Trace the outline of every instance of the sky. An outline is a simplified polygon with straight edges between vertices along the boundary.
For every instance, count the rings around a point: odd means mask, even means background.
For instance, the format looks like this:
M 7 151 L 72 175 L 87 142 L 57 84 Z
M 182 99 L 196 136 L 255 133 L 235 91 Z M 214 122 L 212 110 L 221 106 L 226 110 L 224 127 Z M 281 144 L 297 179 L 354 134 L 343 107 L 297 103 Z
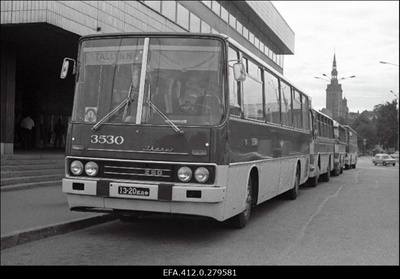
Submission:
M 326 89 L 331 75 L 334 52 L 336 56 L 338 79 L 346 78 L 338 82 L 342 84 L 343 96 L 347 99 L 347 103 L 350 112 L 362 112 L 366 110 L 372 111 L 375 105 L 393 101 L 399 93 L 399 1 L 271 1 L 295 34 L 295 46 L 294 55 L 284 55 L 284 75 L 292 82 L 312 98 L 313 108 L 320 110 L 326 106 Z M 317 77 L 324 78 L 323 73 L 328 76 L 327 81 L 314 78 Z M 381 64 L 380 61 L 388 62 L 397 65 Z M 355 74 L 356 78 L 347 78 Z

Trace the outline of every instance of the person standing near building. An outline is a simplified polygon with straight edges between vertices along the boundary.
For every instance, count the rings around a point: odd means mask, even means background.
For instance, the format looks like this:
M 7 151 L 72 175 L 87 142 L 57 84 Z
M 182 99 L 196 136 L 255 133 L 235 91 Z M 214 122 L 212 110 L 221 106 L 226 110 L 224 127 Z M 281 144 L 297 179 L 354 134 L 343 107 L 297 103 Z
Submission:
M 59 119 L 57 123 L 54 127 L 55 138 L 54 141 L 54 149 L 56 149 L 58 142 L 58 148 L 61 148 L 63 136 L 64 134 L 65 128 L 63 124 L 61 119 Z
M 23 142 L 23 146 L 22 144 L 23 149 L 30 149 L 32 145 L 31 140 L 32 142 L 32 129 L 35 125 L 34 122 L 28 113 L 25 113 L 25 117 L 22 119 L 21 123 Z

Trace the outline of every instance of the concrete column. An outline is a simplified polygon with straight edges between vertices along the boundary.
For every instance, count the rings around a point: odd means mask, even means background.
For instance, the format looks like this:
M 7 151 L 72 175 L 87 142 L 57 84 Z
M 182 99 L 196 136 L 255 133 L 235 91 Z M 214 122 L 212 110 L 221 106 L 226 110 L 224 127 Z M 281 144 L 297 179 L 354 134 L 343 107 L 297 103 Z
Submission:
M 1 128 L 0 126 L 1 134 L 1 154 L 13 154 L 14 144 L 14 125 L 15 95 L 16 73 L 16 55 L 14 50 L 11 45 L 1 44 Z

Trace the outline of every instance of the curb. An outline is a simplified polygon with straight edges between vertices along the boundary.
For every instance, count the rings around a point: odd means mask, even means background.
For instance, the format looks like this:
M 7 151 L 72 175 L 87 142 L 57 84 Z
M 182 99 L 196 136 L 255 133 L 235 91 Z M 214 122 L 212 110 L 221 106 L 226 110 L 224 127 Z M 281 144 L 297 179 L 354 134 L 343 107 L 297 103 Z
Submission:
M 62 185 L 60 180 L 58 180 L 54 181 L 39 182 L 33 183 L 27 183 L 11 185 L 4 185 L 0 187 L 0 192 L 4 192 L 21 190 L 37 188 L 42 187 L 60 187 L 60 190 Z
M 55 224 L 48 226 L 38 227 L 34 228 L 24 231 L 17 231 L 7 234 L 1 236 L 1 250 L 13 247 L 19 245 L 42 239 L 53 236 L 63 234 L 107 222 L 117 219 L 117 217 L 113 214 L 104 214 L 104 215 L 86 218 L 79 219 L 79 220 L 60 223 Z

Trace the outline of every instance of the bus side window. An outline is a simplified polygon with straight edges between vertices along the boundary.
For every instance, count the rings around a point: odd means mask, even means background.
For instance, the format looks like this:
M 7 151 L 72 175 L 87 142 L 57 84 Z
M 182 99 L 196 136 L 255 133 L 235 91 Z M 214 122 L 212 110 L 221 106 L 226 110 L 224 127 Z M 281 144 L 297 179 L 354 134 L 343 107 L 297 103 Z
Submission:
M 302 113 L 302 99 L 300 93 L 296 90 L 294 90 L 293 93 L 294 93 L 293 102 L 293 126 L 296 128 L 303 128 Z
M 265 102 L 265 113 L 267 122 L 275 123 L 280 124 L 280 97 L 279 86 L 277 77 L 268 72 L 269 71 L 264 71 L 264 80 Z
M 292 106 L 291 91 L 291 87 L 287 84 L 281 80 L 281 101 L 281 109 L 282 125 L 288 126 L 292 126 Z
M 261 70 L 256 64 L 249 60 L 247 61 L 248 67 L 247 79 L 243 83 L 243 92 L 244 90 L 243 99 L 243 105 L 244 113 L 245 117 L 253 119 L 262 120 L 264 119 L 263 104 L 263 84 L 261 78 Z

